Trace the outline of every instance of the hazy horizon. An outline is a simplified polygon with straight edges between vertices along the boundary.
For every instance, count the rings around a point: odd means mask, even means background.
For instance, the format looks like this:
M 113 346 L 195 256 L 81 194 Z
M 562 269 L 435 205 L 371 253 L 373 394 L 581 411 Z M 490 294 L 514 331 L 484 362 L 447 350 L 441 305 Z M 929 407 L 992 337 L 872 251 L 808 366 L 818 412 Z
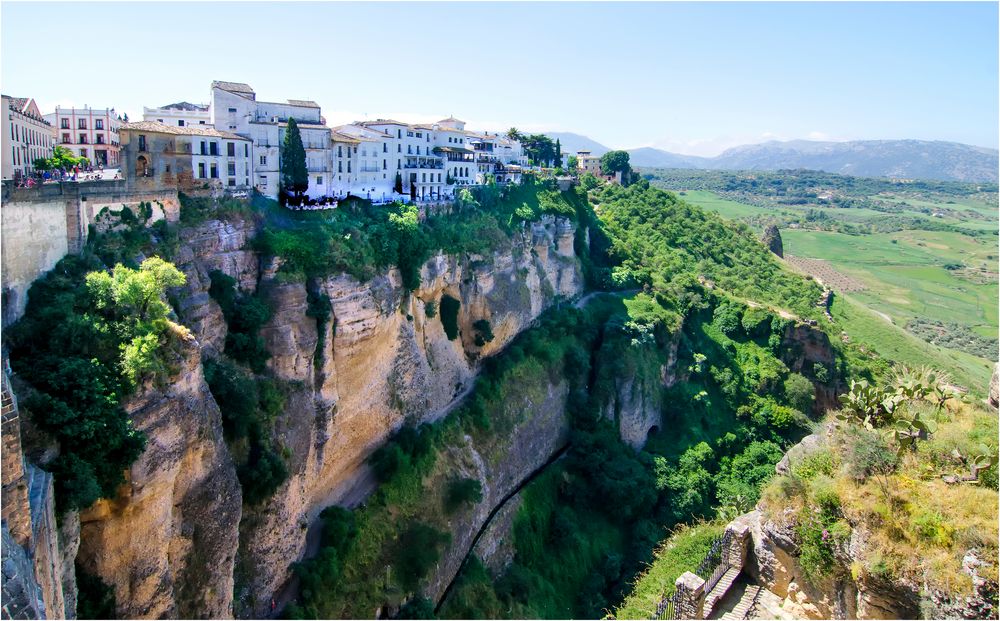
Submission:
M 263 100 L 308 99 L 318 101 L 330 126 L 383 116 L 428 123 L 454 114 L 476 129 L 569 132 L 584 135 L 611 148 L 652 147 L 687 155 L 714 156 L 733 146 L 777 140 L 939 140 L 997 149 L 999 129 L 997 3 L 383 3 L 34 3 L 2 3 L 2 87 L 4 94 L 35 98 L 45 114 L 58 105 L 112 106 L 138 120 L 143 108 L 181 101 L 207 102 L 212 79 L 248 82 Z M 80 50 L 49 42 L 77 41 L 79 33 L 110 31 L 111 35 Z M 38 46 L 39 31 L 26 25 L 43 23 L 46 45 Z

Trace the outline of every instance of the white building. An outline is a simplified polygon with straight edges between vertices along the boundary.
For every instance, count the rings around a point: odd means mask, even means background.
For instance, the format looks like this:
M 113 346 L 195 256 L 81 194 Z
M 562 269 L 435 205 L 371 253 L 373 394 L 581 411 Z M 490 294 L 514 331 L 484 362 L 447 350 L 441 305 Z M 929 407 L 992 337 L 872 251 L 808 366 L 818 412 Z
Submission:
M 210 112 L 212 125 L 218 130 L 230 132 L 249 138 L 253 147 L 253 185 L 260 193 L 277 198 L 280 179 L 280 147 L 284 139 L 288 119 L 294 118 L 299 127 L 306 153 L 309 176 L 309 187 L 306 195 L 312 198 L 332 195 L 330 160 L 330 129 L 326 125 L 319 106 L 315 102 L 304 100 L 289 100 L 285 103 L 257 101 L 255 93 L 250 86 L 242 83 L 214 81 L 212 85 Z
M 212 122 L 209 104 L 194 104 L 184 101 L 154 108 L 143 107 L 143 120 L 157 122 L 181 127 L 188 126 L 211 126 Z
M 401 172 L 394 133 L 366 124 L 341 125 L 334 129 L 333 149 L 331 155 L 331 162 L 335 177 L 334 196 L 343 197 L 349 194 L 377 201 L 387 201 L 397 196 L 394 190 L 396 174 Z
M 418 200 L 447 200 L 453 198 L 457 187 L 484 183 L 491 176 L 500 183 L 520 182 L 521 169 L 527 162 L 520 143 L 501 136 L 467 132 L 463 121 L 450 117 L 432 124 L 413 124 L 387 119 L 360 122 L 328 128 L 317 103 L 305 100 L 289 100 L 283 103 L 258 101 L 252 87 L 242 83 L 216 81 L 211 84 L 210 124 L 217 129 L 248 137 L 252 142 L 253 186 L 262 193 L 272 197 L 278 196 L 280 176 L 280 151 L 289 119 L 294 118 L 299 128 L 306 154 L 309 183 L 307 194 L 310 198 L 357 196 L 377 201 L 406 197 Z M 396 193 L 398 176 L 401 193 Z
M 0 158 L 2 162 L 2 179 L 18 179 L 30 175 L 34 170 L 33 161 L 40 158 L 49 158 L 53 155 L 54 141 L 52 127 L 42 116 L 34 100 L 30 98 L 20 98 L 3 95 L 0 108 L 3 112 L 2 154 Z
M 99 165 L 113 168 L 118 166 L 120 146 L 118 129 L 122 122 L 113 108 L 97 109 L 88 107 L 80 108 L 62 108 L 57 106 L 55 112 L 44 115 L 45 120 L 55 129 L 57 144 L 71 150 L 74 155 L 87 158 L 95 167 Z

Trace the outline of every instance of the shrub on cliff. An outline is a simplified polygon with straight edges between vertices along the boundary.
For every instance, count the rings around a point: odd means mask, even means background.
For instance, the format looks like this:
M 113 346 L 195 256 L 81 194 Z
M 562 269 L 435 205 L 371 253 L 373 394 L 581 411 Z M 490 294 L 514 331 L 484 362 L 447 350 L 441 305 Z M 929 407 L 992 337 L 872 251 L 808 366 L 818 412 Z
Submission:
M 481 319 L 473 323 L 473 328 L 476 332 L 475 339 L 476 346 L 483 347 L 494 339 L 494 335 L 489 320 Z
M 415 591 L 419 586 L 421 581 L 438 561 L 443 547 L 451 541 L 450 533 L 440 531 L 429 525 L 419 522 L 413 522 L 400 536 L 395 552 L 395 567 L 394 576 L 401 586 L 409 592 Z
M 259 329 L 271 319 L 272 311 L 259 292 L 255 295 L 249 295 L 237 290 L 235 279 L 218 270 L 213 270 L 210 274 L 209 295 L 218 302 L 228 326 L 225 348 L 226 354 L 235 360 L 245 363 L 255 372 L 262 373 L 270 354 L 263 340 L 259 335 Z
M 445 500 L 445 508 L 448 513 L 453 513 L 464 504 L 475 504 L 480 502 L 483 498 L 482 491 L 482 484 L 478 480 L 471 478 L 456 478 L 448 484 Z
M 183 275 L 172 265 L 157 258 L 147 259 L 137 271 L 118 264 L 110 274 L 93 255 L 67 256 L 31 287 L 24 317 L 6 333 L 13 367 L 33 388 L 21 402 L 37 426 L 58 441 L 59 454 L 50 467 L 54 473 L 58 510 L 88 507 L 99 497 L 114 497 L 125 470 L 141 453 L 145 445 L 144 437 L 133 428 L 120 403 L 133 392 L 138 384 L 151 375 L 160 379 L 169 369 L 174 343 L 183 330 L 168 320 L 169 308 L 163 299 L 165 288 L 183 283 Z
M 405 425 L 371 455 L 369 462 L 380 482 L 386 482 L 392 479 L 398 472 L 408 470 L 411 464 L 433 451 L 433 433 L 428 425 L 417 427 L 410 425 Z
M 244 504 L 255 505 L 271 497 L 280 485 L 286 480 L 288 475 L 287 468 L 282 457 L 269 446 L 257 441 L 251 441 L 249 455 L 246 462 L 237 468 L 237 474 L 241 484 Z
M 284 460 L 275 447 L 271 438 L 274 420 L 284 408 L 285 396 L 277 379 L 253 376 L 242 368 L 224 359 L 219 360 L 205 359 L 204 364 L 205 378 L 211 392 L 221 411 L 224 435 L 231 445 L 234 458 L 237 463 L 237 472 L 243 491 L 243 501 L 250 505 L 256 504 L 270 497 L 287 477 L 287 470 Z
M 815 388 L 812 383 L 807 378 L 800 374 L 792 372 L 784 382 L 783 387 L 785 396 L 791 406 L 802 412 L 807 414 L 811 412 L 815 396 Z

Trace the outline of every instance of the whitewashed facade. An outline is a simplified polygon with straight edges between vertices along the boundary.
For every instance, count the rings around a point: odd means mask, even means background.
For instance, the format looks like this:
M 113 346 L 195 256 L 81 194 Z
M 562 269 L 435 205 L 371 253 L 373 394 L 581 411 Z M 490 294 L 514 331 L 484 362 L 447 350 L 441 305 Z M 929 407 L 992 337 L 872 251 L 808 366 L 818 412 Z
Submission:
M 51 125 L 43 118 L 34 100 L 30 98 L 20 98 L 3 95 L 0 109 L 3 113 L 2 148 L 1 162 L 2 162 L 2 179 L 18 179 L 30 175 L 34 172 L 33 161 L 40 158 L 52 157 L 55 140 Z
M 387 119 L 361 122 L 328 128 L 316 102 L 291 99 L 284 103 L 258 101 L 252 88 L 244 83 L 214 81 L 211 89 L 210 122 L 216 129 L 245 136 L 252 141 L 252 185 L 263 194 L 274 197 L 278 196 L 280 176 L 280 151 L 289 119 L 294 118 L 299 127 L 306 153 L 310 198 L 357 196 L 379 202 L 407 197 L 423 201 L 450 200 L 458 187 L 483 183 L 491 176 L 500 183 L 519 182 L 521 169 L 527 164 L 520 143 L 497 135 L 479 134 L 465 130 L 465 123 L 452 117 L 430 124 L 413 124 Z M 396 193 L 398 175 L 402 193 Z
M 211 126 L 212 122 L 209 104 L 194 104 L 187 102 L 179 102 L 154 108 L 143 107 L 143 120 L 157 122 L 181 127 L 188 126 Z

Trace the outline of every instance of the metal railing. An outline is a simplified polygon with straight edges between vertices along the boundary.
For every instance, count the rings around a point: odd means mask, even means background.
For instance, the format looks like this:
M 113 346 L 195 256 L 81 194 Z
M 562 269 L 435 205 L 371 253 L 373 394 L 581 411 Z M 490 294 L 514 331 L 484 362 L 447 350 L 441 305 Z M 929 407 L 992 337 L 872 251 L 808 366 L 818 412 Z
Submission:
M 729 564 L 724 562 L 724 551 L 730 545 L 732 538 L 732 532 L 727 530 L 724 535 L 715 539 L 712 544 L 708 553 L 699 565 L 694 573 L 706 581 L 704 589 L 706 594 L 710 592 L 729 568 Z
M 677 618 L 676 613 L 676 603 L 677 593 L 675 592 L 672 596 L 663 598 L 658 605 L 651 619 L 659 621 L 666 620 L 674 620 Z
M 728 562 L 723 562 L 726 556 L 724 551 L 730 546 L 733 535 L 728 529 L 723 535 L 714 539 L 710 546 L 709 551 L 702 560 L 694 572 L 698 576 L 705 580 L 704 591 L 707 595 L 724 575 L 730 567 Z M 676 620 L 676 607 L 678 594 L 676 590 L 671 596 L 662 598 L 657 607 L 651 619 L 656 620 Z

